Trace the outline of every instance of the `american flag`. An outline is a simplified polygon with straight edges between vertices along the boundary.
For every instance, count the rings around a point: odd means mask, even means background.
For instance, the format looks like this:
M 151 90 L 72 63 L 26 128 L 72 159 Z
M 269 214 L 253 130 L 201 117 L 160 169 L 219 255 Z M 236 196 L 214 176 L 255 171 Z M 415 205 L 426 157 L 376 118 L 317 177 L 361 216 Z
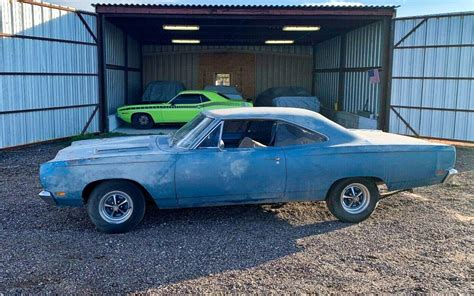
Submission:
M 368 71 L 369 79 L 370 83 L 375 84 L 376 84 L 380 83 L 380 79 L 379 70 L 377 69 L 373 69 Z

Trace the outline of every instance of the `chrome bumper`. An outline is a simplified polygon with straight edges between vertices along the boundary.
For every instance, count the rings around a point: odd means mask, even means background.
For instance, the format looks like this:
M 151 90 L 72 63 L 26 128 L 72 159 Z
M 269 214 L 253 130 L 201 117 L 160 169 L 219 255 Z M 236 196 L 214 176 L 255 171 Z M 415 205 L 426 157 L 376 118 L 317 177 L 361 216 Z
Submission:
M 448 174 L 446 176 L 443 181 L 444 184 L 449 182 L 454 176 L 458 174 L 458 171 L 455 169 L 450 169 L 449 171 L 448 169 Z
M 44 190 L 39 193 L 39 197 L 45 202 L 50 205 L 56 205 L 56 203 L 54 199 L 52 194 L 48 191 L 47 191 Z

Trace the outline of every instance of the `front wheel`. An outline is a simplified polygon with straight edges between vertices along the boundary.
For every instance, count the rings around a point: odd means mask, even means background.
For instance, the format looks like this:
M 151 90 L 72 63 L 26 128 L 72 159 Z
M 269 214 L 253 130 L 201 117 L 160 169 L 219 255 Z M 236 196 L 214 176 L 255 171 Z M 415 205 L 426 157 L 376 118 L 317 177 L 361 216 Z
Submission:
M 138 225 L 144 217 L 145 209 L 145 199 L 143 194 L 140 189 L 133 184 L 128 182 L 114 181 L 110 181 L 99 184 L 92 192 L 87 203 L 87 211 L 91 221 L 99 231 L 107 233 L 121 233 L 129 231 Z
M 334 186 L 329 193 L 326 202 L 330 212 L 340 220 L 344 222 L 350 222 L 354 223 L 363 221 L 369 217 L 375 209 L 380 197 L 378 189 L 376 185 L 372 180 L 365 178 L 352 178 L 341 181 Z

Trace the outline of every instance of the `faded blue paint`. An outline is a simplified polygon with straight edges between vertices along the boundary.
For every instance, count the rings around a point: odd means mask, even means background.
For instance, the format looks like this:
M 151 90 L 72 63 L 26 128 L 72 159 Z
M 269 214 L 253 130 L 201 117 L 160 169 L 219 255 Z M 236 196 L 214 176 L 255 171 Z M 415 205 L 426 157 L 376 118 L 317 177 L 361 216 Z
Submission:
M 189 206 L 210 205 L 214 203 L 229 203 L 246 201 L 255 202 L 262 200 L 281 200 L 285 194 L 286 165 L 283 149 L 278 147 L 268 147 L 266 148 L 252 148 L 230 149 L 223 151 L 215 149 L 203 149 L 186 151 L 181 153 L 176 165 L 176 192 L 180 206 Z
M 440 183 L 455 164 L 455 147 L 378 131 L 348 130 L 311 111 L 289 108 L 265 108 L 261 107 L 209 111 L 203 113 L 215 119 L 213 126 L 226 119 L 271 119 L 288 121 L 323 134 L 329 139 L 325 142 L 298 146 L 256 148 L 204 149 L 186 149 L 169 146 L 169 136 L 146 136 L 80 141 L 60 151 L 54 159 L 42 165 L 40 171 L 40 179 L 44 189 L 52 193 L 58 206 L 83 206 L 83 192 L 87 185 L 97 181 L 112 179 L 125 179 L 139 183 L 147 190 L 160 208 L 170 208 L 255 203 L 313 200 L 324 200 L 331 185 L 338 180 L 350 177 L 372 177 L 382 180 L 390 190 L 406 189 Z M 65 197 L 58 197 L 56 192 L 66 192 Z

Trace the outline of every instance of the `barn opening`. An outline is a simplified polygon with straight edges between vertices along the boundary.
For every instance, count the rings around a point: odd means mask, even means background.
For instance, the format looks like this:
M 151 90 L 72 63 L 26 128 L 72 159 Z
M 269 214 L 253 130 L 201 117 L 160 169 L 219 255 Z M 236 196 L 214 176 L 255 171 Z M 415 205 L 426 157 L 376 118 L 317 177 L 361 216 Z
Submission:
M 391 47 L 393 35 L 392 30 L 395 7 L 388 6 L 211 6 L 95 4 L 98 15 L 101 59 L 99 65 L 104 74 L 101 78 L 103 107 L 101 111 L 102 127 L 111 130 L 119 124 L 114 115 L 118 107 L 127 104 L 140 103 L 145 86 L 152 81 L 175 81 L 183 83 L 187 89 L 202 89 L 210 85 L 220 85 L 235 86 L 245 99 L 253 100 L 262 92 L 273 87 L 295 87 L 304 88 L 321 102 L 321 113 L 347 127 L 359 127 L 387 129 L 390 88 Z

